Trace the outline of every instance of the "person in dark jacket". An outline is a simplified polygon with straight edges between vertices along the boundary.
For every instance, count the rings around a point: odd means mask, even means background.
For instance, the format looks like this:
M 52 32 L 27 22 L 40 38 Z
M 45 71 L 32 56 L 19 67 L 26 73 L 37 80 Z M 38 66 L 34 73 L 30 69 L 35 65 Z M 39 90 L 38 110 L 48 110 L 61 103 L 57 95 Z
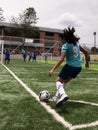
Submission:
M 5 55 L 5 64 L 9 64 L 10 60 L 10 51 L 7 49 L 6 48 Z

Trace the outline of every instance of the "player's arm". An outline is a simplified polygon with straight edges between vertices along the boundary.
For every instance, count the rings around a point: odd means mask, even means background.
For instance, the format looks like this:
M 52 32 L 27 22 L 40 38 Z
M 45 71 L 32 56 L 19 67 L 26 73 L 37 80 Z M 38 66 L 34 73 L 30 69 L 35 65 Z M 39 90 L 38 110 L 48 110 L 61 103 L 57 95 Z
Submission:
M 80 46 L 80 51 L 83 52 L 84 56 L 85 54 L 85 63 L 86 61 L 85 66 L 87 68 L 89 68 L 88 55 L 89 55 L 87 51 L 83 48 Z
M 52 76 L 53 73 L 58 66 L 64 61 L 66 55 L 67 54 L 63 52 L 57 62 L 49 72 L 49 76 Z

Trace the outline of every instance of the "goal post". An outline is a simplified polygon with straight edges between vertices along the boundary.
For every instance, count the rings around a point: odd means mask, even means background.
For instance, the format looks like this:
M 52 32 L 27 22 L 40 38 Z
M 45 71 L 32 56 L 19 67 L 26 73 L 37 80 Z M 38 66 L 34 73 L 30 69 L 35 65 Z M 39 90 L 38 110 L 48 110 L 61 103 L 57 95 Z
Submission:
M 45 59 L 47 56 L 47 60 L 52 60 L 53 58 L 52 57 L 52 53 L 49 53 L 45 52 L 47 53 L 42 53 L 41 56 L 41 60 Z
M 2 40 L 0 40 L 0 62 L 3 63 L 3 59 L 4 47 L 4 41 Z

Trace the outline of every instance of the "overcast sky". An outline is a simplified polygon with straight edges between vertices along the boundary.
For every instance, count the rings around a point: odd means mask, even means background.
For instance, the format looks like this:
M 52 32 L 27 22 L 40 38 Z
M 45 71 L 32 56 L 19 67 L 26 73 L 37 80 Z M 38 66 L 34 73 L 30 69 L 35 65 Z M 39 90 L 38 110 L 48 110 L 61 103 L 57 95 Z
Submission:
M 21 13 L 27 8 L 29 7 L 33 7 L 35 10 L 39 19 L 37 24 L 38 26 L 47 27 L 61 29 L 63 29 L 69 26 L 74 26 L 76 29 L 76 33 L 80 38 L 80 42 L 94 45 L 94 37 L 93 32 L 97 32 L 97 33 L 96 37 L 97 37 L 98 33 L 98 0 L 0 0 L 0 7 L 4 10 L 3 14 L 7 22 L 12 16 L 16 17 Z M 96 38 L 97 45 L 98 47 L 98 38 Z

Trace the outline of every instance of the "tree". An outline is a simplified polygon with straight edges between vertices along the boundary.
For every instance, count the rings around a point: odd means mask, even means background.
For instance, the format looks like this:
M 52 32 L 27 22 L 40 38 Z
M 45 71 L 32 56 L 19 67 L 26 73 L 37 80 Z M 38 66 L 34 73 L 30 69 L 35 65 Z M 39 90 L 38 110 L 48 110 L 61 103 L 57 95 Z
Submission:
M 20 14 L 19 21 L 20 19 L 20 24 L 27 25 L 25 26 L 35 25 L 36 24 L 38 19 L 36 15 L 35 9 L 32 7 L 30 7 L 26 9 L 23 13 L 24 14 Z
M 2 8 L 0 8 L 0 22 L 4 21 L 3 12 Z
M 38 38 L 39 36 L 39 30 L 36 26 L 35 28 L 35 24 L 36 24 L 38 19 L 36 13 L 35 9 L 32 7 L 31 7 L 27 8 L 27 9 L 22 12 L 24 13 L 19 14 L 19 17 L 18 18 L 12 17 L 11 22 L 12 20 L 12 23 L 16 24 L 14 25 L 18 27 L 18 29 L 21 28 L 21 33 L 22 31 L 21 35 L 24 37 L 29 37 L 29 38 L 33 37 Z
M 93 54 L 97 54 L 98 52 L 98 48 L 94 47 L 93 48 L 92 46 L 91 51 Z
M 24 13 L 20 13 L 18 17 L 16 18 L 12 16 L 11 22 L 15 23 L 16 24 L 28 26 L 34 25 L 33 26 L 37 23 L 37 19 L 38 20 L 35 9 L 32 7 L 30 7 L 28 8 L 27 9 L 22 12 Z

